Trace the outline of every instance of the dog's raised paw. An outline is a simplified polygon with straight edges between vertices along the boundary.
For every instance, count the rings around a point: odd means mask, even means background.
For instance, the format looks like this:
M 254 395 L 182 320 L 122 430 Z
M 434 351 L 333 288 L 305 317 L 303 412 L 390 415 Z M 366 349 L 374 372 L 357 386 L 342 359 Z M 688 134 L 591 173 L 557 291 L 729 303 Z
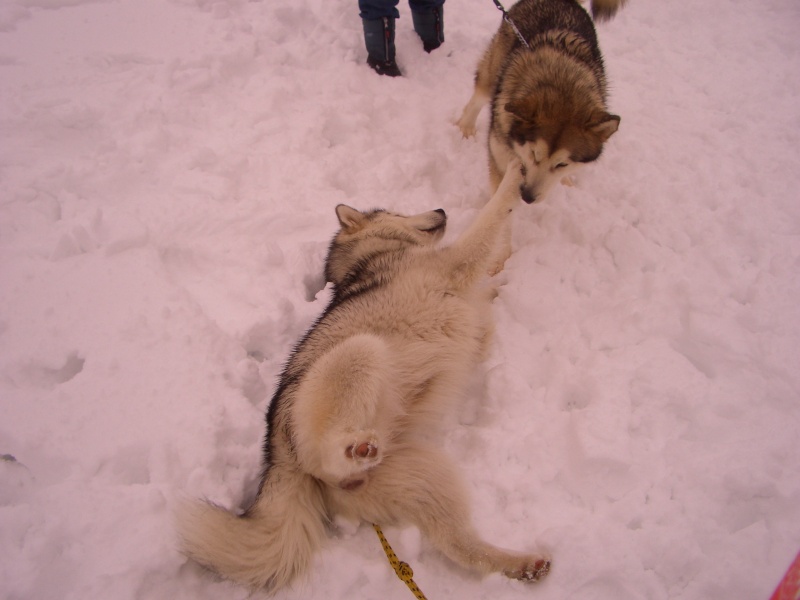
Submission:
M 549 559 L 538 559 L 522 566 L 521 568 L 508 570 L 503 573 L 508 577 L 526 582 L 538 582 L 550 573 L 551 563 Z

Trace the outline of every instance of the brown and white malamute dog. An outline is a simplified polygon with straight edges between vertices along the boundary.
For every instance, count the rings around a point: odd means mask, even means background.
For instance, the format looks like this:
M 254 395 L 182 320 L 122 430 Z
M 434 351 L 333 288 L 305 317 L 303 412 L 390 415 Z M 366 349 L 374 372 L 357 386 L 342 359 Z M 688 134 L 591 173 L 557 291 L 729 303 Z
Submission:
M 488 139 L 490 178 L 493 189 L 498 186 L 511 159 L 516 156 L 522 163 L 524 179 L 521 189 L 522 198 L 529 204 L 542 199 L 555 182 L 569 175 L 580 165 L 594 161 L 600 156 L 604 144 L 618 128 L 620 117 L 609 113 L 606 106 L 606 76 L 592 19 L 576 0 L 520 0 L 507 13 L 528 46 L 524 45 L 511 26 L 504 20 L 477 67 L 474 92 L 457 124 L 466 138 L 475 134 L 477 116 L 484 105 L 491 102 L 491 121 Z M 591 4 L 595 19 L 610 18 L 626 0 L 593 0 Z

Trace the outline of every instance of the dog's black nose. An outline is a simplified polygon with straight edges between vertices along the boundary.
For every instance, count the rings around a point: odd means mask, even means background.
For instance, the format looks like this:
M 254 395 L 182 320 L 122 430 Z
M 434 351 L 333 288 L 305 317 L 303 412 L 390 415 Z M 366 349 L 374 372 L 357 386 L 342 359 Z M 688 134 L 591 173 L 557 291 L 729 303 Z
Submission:
M 520 186 L 520 193 L 523 199 L 526 203 L 530 204 L 534 203 L 537 199 L 537 195 L 532 193 L 531 190 L 523 186 Z
M 446 214 L 444 210 L 440 208 L 436 209 L 433 211 L 436 212 L 442 215 L 442 216 L 446 216 Z

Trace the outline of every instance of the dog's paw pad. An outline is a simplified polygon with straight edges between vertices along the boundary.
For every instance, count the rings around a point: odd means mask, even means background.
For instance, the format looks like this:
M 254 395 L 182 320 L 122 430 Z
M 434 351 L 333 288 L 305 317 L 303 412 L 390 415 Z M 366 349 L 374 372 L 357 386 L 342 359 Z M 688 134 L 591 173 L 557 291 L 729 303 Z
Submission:
M 362 459 L 370 460 L 376 458 L 378 454 L 378 449 L 376 443 L 369 441 L 371 442 L 363 442 L 351 445 L 346 448 L 345 453 L 346 457 L 357 460 Z
M 551 563 L 548 559 L 539 559 L 523 565 L 521 569 L 514 569 L 506 571 L 505 575 L 510 578 L 526 582 L 538 582 L 550 573 Z

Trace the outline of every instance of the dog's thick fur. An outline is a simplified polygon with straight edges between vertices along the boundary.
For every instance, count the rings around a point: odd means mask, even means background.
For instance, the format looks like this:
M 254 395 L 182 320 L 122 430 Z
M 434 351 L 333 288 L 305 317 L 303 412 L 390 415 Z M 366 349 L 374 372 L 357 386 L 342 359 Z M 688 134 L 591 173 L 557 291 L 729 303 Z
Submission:
M 592 19 L 576 0 L 521 0 L 508 11 L 511 19 L 530 47 L 525 47 L 507 22 L 503 22 L 478 65 L 474 92 L 457 124 L 466 138 L 475 134 L 477 117 L 483 106 L 491 101 L 491 119 L 488 139 L 490 180 L 493 188 L 497 188 L 511 159 L 516 156 L 523 163 L 524 181 L 521 190 L 523 200 L 532 203 L 543 198 L 555 182 L 569 176 L 577 166 L 596 160 L 600 155 L 604 144 L 618 128 L 620 117 L 609 113 L 606 106 L 606 76 Z M 592 12 L 597 19 L 609 19 L 626 0 L 592 0 Z
M 494 246 L 514 206 L 518 203 L 521 165 L 512 161 L 499 188 L 471 226 L 449 247 L 434 246 L 443 234 L 447 218 L 441 209 L 406 218 L 380 210 L 364 213 L 342 205 L 336 208 L 341 227 L 330 246 L 325 275 L 334 285 L 331 304 L 296 347 L 285 368 L 268 411 L 263 473 L 257 499 L 240 517 L 212 504 L 192 501 L 181 507 L 176 519 L 185 554 L 222 575 L 255 588 L 277 589 L 305 572 L 326 535 L 326 526 L 334 516 L 386 525 L 415 524 L 439 550 L 459 565 L 480 573 L 501 572 L 511 578 L 534 582 L 548 573 L 550 564 L 545 556 L 501 550 L 480 539 L 471 526 L 466 494 L 451 462 L 436 446 L 435 425 L 484 354 L 490 331 L 490 290 L 483 284 Z

